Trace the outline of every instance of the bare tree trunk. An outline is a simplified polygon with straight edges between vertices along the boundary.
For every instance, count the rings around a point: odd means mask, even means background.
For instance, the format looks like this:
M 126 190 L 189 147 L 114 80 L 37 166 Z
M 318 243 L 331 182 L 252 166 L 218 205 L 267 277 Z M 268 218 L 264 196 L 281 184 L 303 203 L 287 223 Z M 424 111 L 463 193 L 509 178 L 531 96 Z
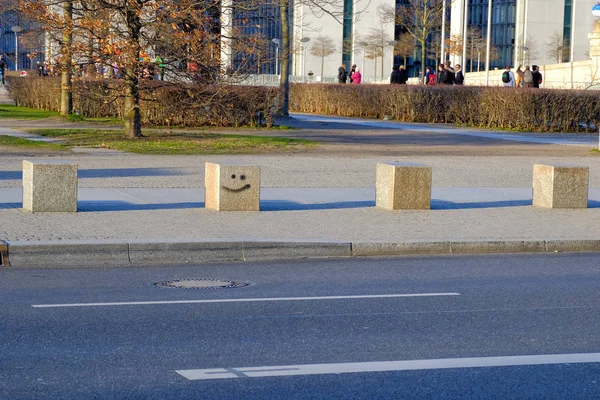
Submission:
M 125 89 L 126 93 L 124 104 L 124 121 L 126 134 L 131 137 L 143 137 L 141 130 L 141 117 L 139 105 L 139 82 L 137 76 L 137 71 L 132 70 L 128 70 L 125 79 Z
M 138 75 L 139 71 L 140 43 L 141 24 L 140 17 L 135 11 L 128 10 L 126 15 L 127 25 L 129 32 L 132 47 L 125 73 L 125 92 L 124 111 L 123 115 L 126 134 L 133 138 L 143 137 L 141 130 L 141 115 L 139 105 L 140 100 L 139 91 L 139 82 Z
M 322 56 L 321 59 L 321 71 L 320 76 L 323 77 L 324 67 L 324 56 Z
M 282 52 L 281 65 L 280 88 L 281 93 L 280 112 L 283 116 L 289 116 L 289 72 L 290 50 L 290 36 L 289 13 L 289 0 L 279 0 L 282 31 Z
M 63 8 L 66 27 L 63 31 L 63 42 L 61 47 L 62 55 L 61 94 L 61 104 L 60 115 L 66 117 L 72 113 L 72 35 L 73 23 L 72 19 L 73 15 L 73 5 L 72 0 L 63 2 Z
M 421 40 L 420 39 L 421 49 L 421 68 L 420 75 L 421 75 L 420 79 L 422 84 L 426 83 L 425 82 L 425 72 L 424 74 L 426 63 L 426 38 Z
M 473 61 L 474 49 L 473 40 L 471 40 L 471 45 L 470 62 L 470 68 L 469 72 L 474 72 L 473 69 Z

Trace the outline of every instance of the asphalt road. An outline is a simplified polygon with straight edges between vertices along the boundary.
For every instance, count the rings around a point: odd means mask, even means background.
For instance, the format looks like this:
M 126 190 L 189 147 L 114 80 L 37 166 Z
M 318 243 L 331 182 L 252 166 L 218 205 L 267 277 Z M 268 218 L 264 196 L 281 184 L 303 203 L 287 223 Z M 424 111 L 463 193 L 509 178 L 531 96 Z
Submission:
M 600 336 L 597 329 L 600 318 L 600 254 L 574 254 L 462 256 L 316 260 L 167 267 L 60 269 L 0 269 L 0 399 L 342 399 L 413 398 L 432 399 L 596 399 L 600 397 Z M 251 284 L 233 289 L 179 289 L 156 287 L 155 282 L 193 278 L 227 279 Z

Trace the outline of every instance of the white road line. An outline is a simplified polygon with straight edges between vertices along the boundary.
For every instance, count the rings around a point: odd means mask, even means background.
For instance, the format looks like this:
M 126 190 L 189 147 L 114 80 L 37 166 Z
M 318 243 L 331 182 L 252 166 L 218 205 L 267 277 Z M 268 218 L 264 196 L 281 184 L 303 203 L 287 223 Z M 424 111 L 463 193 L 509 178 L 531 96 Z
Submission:
M 600 363 L 600 353 L 590 353 L 588 354 L 567 354 L 489 357 L 438 359 L 401 361 L 369 362 L 326 364 L 314 364 L 252 367 L 185 370 L 177 370 L 176 372 L 189 380 L 201 380 L 224 379 L 311 375 L 351 373 L 385 372 L 394 371 L 423 370 L 460 368 L 500 367 L 584 363 Z
M 148 301 L 126 302 L 87 303 L 51 304 L 31 305 L 35 308 L 48 308 L 71 307 L 96 307 L 119 306 L 148 305 L 183 304 L 221 303 L 254 302 L 292 301 L 336 300 L 349 299 L 364 299 L 387 298 L 421 297 L 456 296 L 460 296 L 460 293 L 417 293 L 413 294 L 395 294 L 373 295 L 337 296 L 307 297 L 293 297 L 271 298 L 251 298 L 229 299 L 188 300 L 164 301 Z

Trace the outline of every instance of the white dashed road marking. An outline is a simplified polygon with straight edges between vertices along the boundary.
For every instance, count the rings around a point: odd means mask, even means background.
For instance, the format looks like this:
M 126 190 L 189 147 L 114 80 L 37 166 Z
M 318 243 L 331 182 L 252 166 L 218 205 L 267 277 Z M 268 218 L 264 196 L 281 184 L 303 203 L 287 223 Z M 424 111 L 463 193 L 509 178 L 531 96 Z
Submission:
M 413 294 L 390 294 L 376 295 L 332 296 L 310 297 L 292 297 L 270 298 L 251 298 L 229 299 L 186 300 L 166 301 L 147 301 L 125 302 L 86 303 L 52 304 L 31 305 L 35 308 L 86 307 L 132 306 L 141 305 L 158 305 L 181 304 L 225 303 L 256 302 L 293 301 L 321 301 L 332 300 L 355 299 L 399 298 L 408 297 L 428 297 L 451 296 L 460 296 L 460 293 L 417 293 Z
M 176 370 L 177 373 L 189 380 L 204 380 L 250 378 L 331 374 L 380 372 L 441 369 L 522 366 L 583 363 L 600 363 L 600 353 L 590 353 L 588 354 L 567 354 L 485 357 L 417 360 L 403 361 L 367 362 L 349 363 L 315 364 L 253 367 Z

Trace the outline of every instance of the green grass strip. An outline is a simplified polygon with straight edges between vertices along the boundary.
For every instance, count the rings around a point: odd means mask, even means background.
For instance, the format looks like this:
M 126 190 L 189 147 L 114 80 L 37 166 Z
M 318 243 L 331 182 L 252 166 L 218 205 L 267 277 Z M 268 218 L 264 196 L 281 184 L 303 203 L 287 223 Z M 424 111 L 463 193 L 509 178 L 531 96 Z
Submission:
M 8 136 L 0 136 L 0 146 L 6 146 L 21 147 L 42 149 L 57 150 L 68 150 L 68 146 L 64 144 L 60 143 L 48 143 L 46 142 L 29 140 L 25 138 Z
M 59 113 L 53 111 L 49 111 L 41 110 L 25 107 L 21 107 L 13 105 L 0 104 L 0 119 L 21 119 L 25 120 L 36 119 L 41 119 L 59 115 Z
M 155 130 L 144 132 L 145 138 L 131 138 L 125 135 L 122 130 L 90 129 L 76 129 L 31 129 L 26 132 L 44 136 L 60 138 L 68 146 L 97 147 L 141 154 L 188 155 L 203 154 L 233 154 L 264 153 L 308 149 L 314 147 L 318 143 L 299 139 L 265 136 L 236 135 L 209 133 L 205 131 L 193 132 L 180 132 L 168 130 Z

